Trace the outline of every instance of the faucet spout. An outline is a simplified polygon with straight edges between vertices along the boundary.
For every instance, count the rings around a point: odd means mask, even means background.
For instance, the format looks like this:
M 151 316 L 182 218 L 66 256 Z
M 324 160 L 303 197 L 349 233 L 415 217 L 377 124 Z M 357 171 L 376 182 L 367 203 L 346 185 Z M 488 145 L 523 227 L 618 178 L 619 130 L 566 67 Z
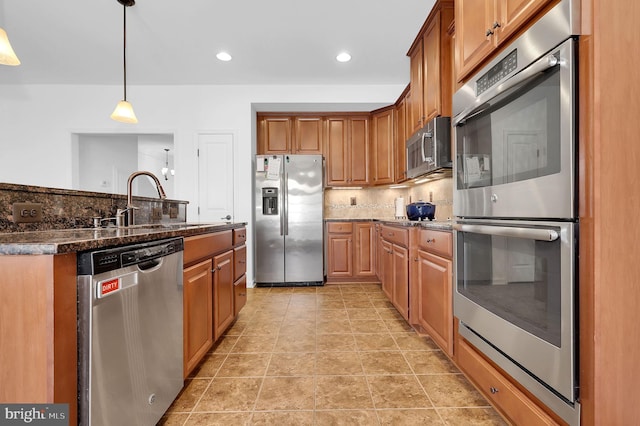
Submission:
M 159 179 L 153 173 L 146 171 L 138 171 L 131 174 L 128 179 L 127 188 L 127 219 L 128 217 L 127 225 L 134 225 L 134 214 L 133 214 L 135 207 L 132 202 L 132 184 L 134 179 L 139 176 L 144 175 L 150 177 L 155 183 L 159 198 L 162 200 L 166 199 L 166 194 L 161 184 Z

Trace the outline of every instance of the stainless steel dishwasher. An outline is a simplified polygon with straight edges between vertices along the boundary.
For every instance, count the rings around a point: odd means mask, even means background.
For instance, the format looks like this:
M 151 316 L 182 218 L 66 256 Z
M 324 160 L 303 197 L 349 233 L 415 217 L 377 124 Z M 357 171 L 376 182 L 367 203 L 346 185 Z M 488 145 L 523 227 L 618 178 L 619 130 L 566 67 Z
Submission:
M 183 386 L 183 238 L 175 238 L 78 254 L 78 273 L 79 423 L 86 426 L 115 425 L 155 425 L 170 405 Z

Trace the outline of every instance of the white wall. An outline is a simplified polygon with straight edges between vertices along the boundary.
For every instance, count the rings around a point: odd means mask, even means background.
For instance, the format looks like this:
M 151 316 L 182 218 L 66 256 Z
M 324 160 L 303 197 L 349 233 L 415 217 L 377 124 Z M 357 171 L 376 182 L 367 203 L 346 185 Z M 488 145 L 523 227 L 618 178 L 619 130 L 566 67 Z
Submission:
M 72 133 L 165 133 L 174 135 L 176 176 L 175 181 L 175 198 L 190 201 L 187 220 L 197 220 L 197 133 L 218 130 L 234 130 L 238 136 L 237 157 L 235 167 L 237 171 L 236 220 L 251 223 L 252 185 L 251 160 L 255 150 L 255 136 L 251 131 L 255 128 L 254 105 L 259 105 L 258 110 L 272 109 L 291 110 L 328 110 L 353 110 L 359 106 L 365 111 L 393 103 L 404 89 L 404 85 L 361 86 L 233 86 L 131 86 L 127 87 L 128 99 L 133 105 L 140 123 L 133 125 L 114 122 L 109 117 L 121 94 L 121 86 L 94 86 L 38 85 L 18 86 L 0 85 L 0 182 L 63 188 L 72 188 Z M 249 269 L 249 279 L 254 275 Z M 312 104 L 324 104 L 316 108 Z

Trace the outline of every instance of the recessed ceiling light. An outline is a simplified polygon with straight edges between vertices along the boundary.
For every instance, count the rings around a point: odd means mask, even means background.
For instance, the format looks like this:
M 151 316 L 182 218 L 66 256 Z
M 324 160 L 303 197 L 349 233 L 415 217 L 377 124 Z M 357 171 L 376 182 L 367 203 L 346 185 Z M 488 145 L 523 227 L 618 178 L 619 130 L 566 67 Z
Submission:
M 231 55 L 226 52 L 219 52 L 216 56 L 219 60 L 224 61 L 229 61 L 232 59 Z
M 349 53 L 345 52 L 341 52 L 341 53 L 337 55 L 336 60 L 340 62 L 347 62 L 351 60 L 351 56 Z

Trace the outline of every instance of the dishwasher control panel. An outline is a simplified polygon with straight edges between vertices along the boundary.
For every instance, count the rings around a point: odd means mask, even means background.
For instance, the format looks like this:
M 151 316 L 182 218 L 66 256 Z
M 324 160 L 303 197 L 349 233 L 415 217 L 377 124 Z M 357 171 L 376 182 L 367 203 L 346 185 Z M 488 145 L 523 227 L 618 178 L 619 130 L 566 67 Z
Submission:
M 117 247 L 98 251 L 88 252 L 83 252 L 78 254 L 78 275 L 94 275 L 141 263 L 169 255 L 184 249 L 183 239 L 181 237 L 170 239 Z

